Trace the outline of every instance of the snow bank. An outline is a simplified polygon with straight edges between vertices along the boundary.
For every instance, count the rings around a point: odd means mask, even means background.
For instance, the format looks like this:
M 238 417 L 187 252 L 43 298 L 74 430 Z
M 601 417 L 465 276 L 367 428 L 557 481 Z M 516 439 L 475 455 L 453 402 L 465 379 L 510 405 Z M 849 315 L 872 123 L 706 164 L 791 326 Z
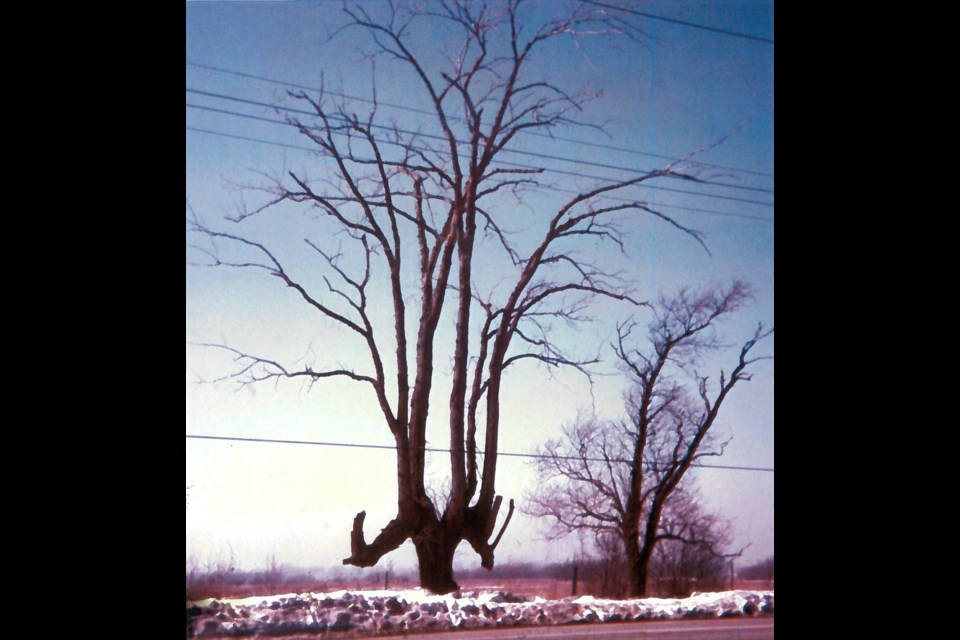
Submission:
M 610 600 L 584 596 L 551 601 L 538 597 L 529 598 L 500 591 L 468 591 L 440 596 L 417 589 L 405 591 L 337 591 L 326 593 L 288 594 L 217 600 L 210 599 L 187 603 L 187 637 L 223 637 L 304 633 L 322 637 L 346 638 L 454 629 L 543 625 L 755 615 L 774 612 L 774 592 L 736 591 L 696 593 L 685 599 L 648 598 L 627 600 Z

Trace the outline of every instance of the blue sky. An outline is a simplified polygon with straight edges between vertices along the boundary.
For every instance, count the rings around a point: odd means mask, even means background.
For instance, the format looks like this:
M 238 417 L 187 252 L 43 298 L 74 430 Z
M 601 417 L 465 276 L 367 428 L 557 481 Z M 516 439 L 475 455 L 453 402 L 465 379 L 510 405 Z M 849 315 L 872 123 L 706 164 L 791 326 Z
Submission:
M 755 287 L 756 302 L 721 328 L 732 345 L 749 338 L 756 323 L 774 324 L 774 198 L 773 45 L 635 16 L 632 21 L 646 33 L 640 42 L 591 38 L 553 43 L 532 61 L 531 73 L 567 87 L 603 90 L 579 117 L 604 127 L 556 130 L 557 139 L 519 135 L 514 149 L 553 157 L 504 153 L 503 160 L 551 169 L 542 181 L 568 191 L 631 174 L 608 166 L 651 169 L 707 146 L 689 167 L 704 178 L 732 186 L 653 183 L 662 189 L 636 189 L 623 197 L 646 199 L 684 225 L 703 232 L 710 252 L 663 222 L 649 217 L 625 221 L 624 255 L 603 247 L 584 247 L 630 278 L 641 297 L 741 278 Z M 279 116 L 259 103 L 299 108 L 281 82 L 369 97 L 374 81 L 367 38 L 357 29 L 326 40 L 345 20 L 338 3 L 187 2 L 186 9 L 186 198 L 208 224 L 222 230 L 238 230 L 222 217 L 262 201 L 263 194 L 244 188 L 291 169 L 320 177 L 328 165 L 303 149 L 307 142 L 288 127 L 264 121 Z M 304 566 L 335 566 L 349 554 L 348 528 L 356 511 L 367 510 L 367 532 L 375 532 L 395 514 L 394 458 L 386 451 L 186 439 L 187 554 L 203 564 L 232 556 L 244 568 L 261 568 L 272 553 L 282 562 Z M 197 378 L 215 378 L 230 372 L 231 362 L 222 352 L 186 347 L 186 433 L 192 434 L 389 444 L 390 437 L 368 389 L 347 380 L 323 381 L 308 390 L 296 382 L 239 389 L 231 382 L 197 385 Z M 186 337 L 189 342 L 221 342 L 281 359 L 363 365 L 362 351 L 342 329 L 322 321 L 273 278 L 248 271 L 186 267 Z M 611 418 L 620 414 L 623 385 L 608 351 L 592 390 L 582 377 L 565 370 L 551 375 L 533 365 L 511 372 L 505 394 L 500 450 L 527 453 L 589 407 Z M 732 520 L 739 545 L 749 544 L 744 563 L 773 554 L 773 473 L 702 469 L 696 474 L 708 506 Z M 773 362 L 757 365 L 754 379 L 734 390 L 718 427 L 733 438 L 720 464 L 772 468 L 774 455 Z M 315 257 L 301 251 L 305 236 L 335 248 L 343 242 L 315 214 L 285 206 L 243 223 L 240 230 L 273 246 L 305 283 L 323 287 Z M 773 2 L 643 2 L 632 5 L 639 11 L 772 39 Z M 433 125 L 425 115 L 386 104 L 426 107 L 404 69 L 380 60 L 375 71 L 379 120 L 430 132 Z M 537 542 L 537 523 L 518 513 L 498 550 L 498 560 L 567 560 L 574 546 Z M 583 354 L 600 349 L 632 309 L 603 301 L 593 309 L 598 322 L 575 330 L 560 326 L 557 335 Z M 527 195 L 525 206 L 503 201 L 505 226 L 519 231 L 536 228 L 537 214 L 565 196 L 545 188 Z M 536 480 L 530 465 L 516 458 L 503 458 L 497 490 L 518 500 Z M 433 31 L 412 41 L 431 60 L 443 45 L 443 34 Z M 529 19 L 564 10 L 567 2 L 531 2 Z M 496 291 L 498 273 L 492 268 L 478 276 L 478 287 Z M 429 445 L 443 447 L 446 426 L 438 419 Z M 412 565 L 411 549 L 404 549 L 385 563 Z M 442 484 L 445 458 L 439 456 L 430 479 Z M 725 360 L 707 363 L 717 373 Z M 383 3 L 364 2 L 374 12 Z M 201 258 L 191 248 L 188 261 Z

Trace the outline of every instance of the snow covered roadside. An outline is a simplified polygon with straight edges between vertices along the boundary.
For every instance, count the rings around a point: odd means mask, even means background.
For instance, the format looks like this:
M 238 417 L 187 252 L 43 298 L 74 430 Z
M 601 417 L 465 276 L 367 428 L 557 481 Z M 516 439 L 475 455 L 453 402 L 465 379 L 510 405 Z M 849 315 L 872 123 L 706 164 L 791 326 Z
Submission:
M 649 598 L 629 600 L 606 600 L 585 596 L 550 601 L 539 597 L 528 598 L 499 591 L 471 591 L 439 596 L 418 589 L 407 591 L 369 591 L 292 594 L 187 602 L 187 637 L 229 637 L 233 636 L 307 634 L 320 637 L 349 638 L 453 629 L 582 623 L 717 617 L 772 614 L 774 609 L 774 591 L 732 591 L 694 594 L 684 599 Z

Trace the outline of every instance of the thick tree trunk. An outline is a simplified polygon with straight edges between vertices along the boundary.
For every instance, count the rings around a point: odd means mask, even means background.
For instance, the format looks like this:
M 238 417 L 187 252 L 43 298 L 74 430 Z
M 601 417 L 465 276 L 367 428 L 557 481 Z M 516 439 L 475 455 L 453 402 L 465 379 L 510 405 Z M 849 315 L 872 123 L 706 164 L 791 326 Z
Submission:
M 647 585 L 647 568 L 648 562 L 644 558 L 641 550 L 638 544 L 638 535 L 630 536 L 625 539 L 627 564 L 629 576 L 628 594 L 632 597 L 645 597 Z
M 630 564 L 630 595 L 633 597 L 647 597 L 648 562 L 639 559 L 635 562 Z
M 418 558 L 420 582 L 420 586 L 436 594 L 444 594 L 459 590 L 459 586 L 453 578 L 453 560 L 455 551 L 460 541 L 459 537 L 450 535 L 442 529 L 440 525 L 431 525 L 412 538 L 414 543 Z

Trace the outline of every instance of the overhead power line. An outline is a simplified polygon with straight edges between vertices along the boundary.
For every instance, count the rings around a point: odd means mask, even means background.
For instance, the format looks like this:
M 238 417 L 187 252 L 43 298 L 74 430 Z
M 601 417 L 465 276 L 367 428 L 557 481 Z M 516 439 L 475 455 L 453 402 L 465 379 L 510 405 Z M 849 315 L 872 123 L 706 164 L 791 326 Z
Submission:
M 216 131 L 196 127 L 186 126 L 185 130 L 231 139 L 246 141 L 261 144 L 310 152 L 316 152 L 315 148 L 285 143 L 247 136 Z M 649 201 L 647 204 L 651 206 L 669 208 L 700 213 L 715 215 L 748 219 L 766 222 L 775 222 L 772 218 L 747 214 L 732 213 L 722 211 Z M 580 192 L 559 188 L 551 188 L 554 192 L 578 195 Z M 624 202 L 633 202 L 636 200 L 607 195 L 607 199 Z M 529 166 L 515 163 L 502 162 L 501 164 L 522 168 L 534 168 Z M 588 177 L 581 174 L 556 170 L 558 172 L 583 177 Z M 657 188 L 649 186 L 647 188 Z
M 693 191 L 649 184 L 637 185 L 652 190 L 666 191 L 704 198 L 727 200 L 731 201 L 773 207 L 774 203 L 718 194 L 700 193 Z M 569 171 L 547 167 L 535 167 L 531 165 L 500 160 L 498 164 L 529 169 L 542 169 L 546 172 L 582 178 L 601 180 L 611 182 L 618 182 L 619 179 L 576 171 Z M 187 107 L 213 112 L 221 113 L 243 118 L 263 121 L 275 124 L 286 124 L 283 122 L 260 116 L 235 112 L 187 103 Z M 427 152 L 428 149 L 411 145 L 403 145 L 399 143 L 387 140 L 378 140 L 378 142 Z M 527 153 L 530 155 L 561 160 L 567 159 L 541 154 Z M 334 132 L 334 134 L 340 136 L 346 136 L 345 132 Z M 641 173 L 647 173 L 646 171 L 632 170 Z M 715 184 L 707 181 L 701 184 Z
M 581 0 L 583 3 L 617 10 L 641 16 L 652 20 L 656 20 L 726 35 L 770 44 L 774 44 L 774 39 L 743 33 L 676 19 L 618 6 L 592 0 Z
M 649 189 L 685 194 L 697 197 L 727 200 L 744 203 L 773 207 L 774 203 L 717 194 L 703 193 L 687 190 L 649 184 L 637 185 Z M 619 179 L 576 171 L 570 171 L 547 167 L 536 167 L 531 165 L 500 160 L 499 164 L 513 167 L 529 169 L 542 169 L 546 172 L 582 178 L 601 180 L 611 182 L 618 182 Z M 256 115 L 247 114 L 187 103 L 187 107 L 249 119 L 263 121 L 274 124 L 287 124 L 284 122 Z M 421 151 L 428 151 L 428 149 L 411 145 L 405 145 L 387 140 L 377 140 L 377 142 L 414 149 Z M 528 152 L 526 155 L 576 162 L 575 160 Z M 334 131 L 334 135 L 346 137 L 346 133 Z M 715 185 L 719 183 L 705 181 L 700 184 Z M 632 169 L 627 169 L 639 173 L 647 173 L 647 171 Z M 515 151 L 513 153 L 525 153 Z
M 588 160 L 517 149 L 503 149 L 503 153 L 509 153 L 602 168 L 642 173 L 650 171 L 633 167 L 603 163 Z M 229 101 L 294 113 L 313 116 L 314 112 L 288 107 L 282 107 L 268 103 L 194 89 L 186 88 L 186 92 Z M 276 124 L 287 125 L 286 121 L 247 114 L 195 104 L 187 103 L 187 107 L 234 116 L 254 119 Z M 774 189 L 746 186 L 704 179 L 703 184 L 723 187 L 732 189 L 774 194 Z M 394 131 L 414 136 L 446 142 L 446 137 L 382 125 L 369 125 L 373 128 L 385 131 Z M 339 116 L 330 116 L 330 119 L 340 122 L 347 122 L 346 118 Z M 411 147 L 421 151 L 426 149 L 419 147 Z
M 652 153 L 618 146 L 582 140 L 527 130 L 523 130 L 520 135 L 538 137 L 552 140 L 622 152 L 634 155 L 644 156 L 673 161 L 681 160 L 678 157 Z M 219 72 L 224 74 L 253 79 L 273 84 L 319 92 L 321 88 L 237 71 L 214 66 L 186 61 L 186 65 Z M 691 161 L 700 166 L 733 171 L 740 173 L 773 178 L 773 173 L 755 171 L 724 165 L 695 161 Z M 390 102 L 386 102 L 378 99 L 375 104 L 418 114 L 434 116 L 435 112 Z M 326 94 L 350 100 L 372 104 L 374 100 L 330 90 L 322 89 Z M 466 123 L 466 118 L 455 116 L 448 116 L 451 119 Z
M 384 450 L 396 450 L 395 445 L 381 445 L 322 441 L 290 440 L 220 436 L 186 434 L 186 438 L 193 439 L 263 443 L 322 446 L 352 448 Z M 538 459 L 546 458 L 568 460 L 580 460 L 594 462 L 608 462 L 603 458 L 597 458 L 573 456 L 546 456 L 542 455 L 499 451 L 498 456 Z M 748 471 L 774 472 L 774 468 L 764 467 L 753 467 L 729 465 L 713 465 L 698 463 L 692 463 L 693 467 Z M 422 447 L 423 451 L 434 453 L 451 453 L 449 449 Z M 609 459 L 613 462 L 628 463 L 632 461 L 625 459 Z M 477 454 L 484 455 L 483 451 L 477 450 Z

